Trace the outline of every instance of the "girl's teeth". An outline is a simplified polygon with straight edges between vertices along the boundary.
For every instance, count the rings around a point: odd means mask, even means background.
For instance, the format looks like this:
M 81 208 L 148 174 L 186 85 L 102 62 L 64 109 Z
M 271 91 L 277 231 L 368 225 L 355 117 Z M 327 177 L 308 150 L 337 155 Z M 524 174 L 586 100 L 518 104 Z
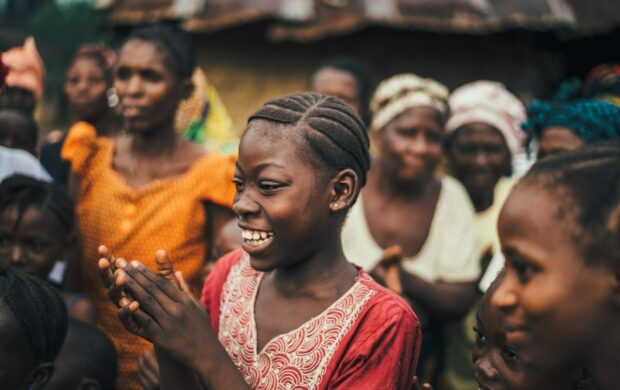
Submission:
M 267 238 L 267 234 L 266 232 L 262 232 L 261 231 L 260 236 L 262 239 L 266 239 Z
M 260 234 L 258 232 L 254 232 L 252 237 L 253 241 L 254 239 L 255 241 L 260 239 Z

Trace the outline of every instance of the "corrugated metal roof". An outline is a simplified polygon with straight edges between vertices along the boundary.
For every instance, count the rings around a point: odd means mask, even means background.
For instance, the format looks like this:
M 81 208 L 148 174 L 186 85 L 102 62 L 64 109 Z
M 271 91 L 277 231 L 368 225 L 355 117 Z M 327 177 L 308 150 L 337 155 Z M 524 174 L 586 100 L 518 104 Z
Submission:
M 370 26 L 382 26 L 403 29 L 418 29 L 442 32 L 484 33 L 515 28 L 548 30 L 562 28 L 585 34 L 601 32 L 620 26 L 620 1 L 616 0 L 391 0 L 115 0 L 98 0 L 109 10 L 108 21 L 114 25 L 134 24 L 159 20 L 181 20 L 186 29 L 193 32 L 212 32 L 235 26 L 262 21 L 270 22 L 267 34 L 275 40 L 309 41 L 335 35 L 346 34 Z

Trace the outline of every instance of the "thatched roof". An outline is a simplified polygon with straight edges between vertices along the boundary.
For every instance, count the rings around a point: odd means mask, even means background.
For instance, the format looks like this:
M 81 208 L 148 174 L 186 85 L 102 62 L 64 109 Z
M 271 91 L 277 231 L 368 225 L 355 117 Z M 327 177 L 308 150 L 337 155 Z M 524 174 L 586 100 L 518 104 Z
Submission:
M 128 25 L 161 20 L 180 20 L 188 31 L 209 33 L 240 25 L 262 21 L 269 22 L 268 34 L 271 39 L 278 40 L 309 41 L 335 35 L 345 34 L 371 26 L 381 26 L 402 29 L 478 34 L 517 28 L 539 30 L 563 29 L 581 35 L 586 35 L 605 32 L 620 26 L 620 1 L 615 0 L 382 0 L 99 0 L 100 7 L 108 9 L 108 21 L 113 25 Z

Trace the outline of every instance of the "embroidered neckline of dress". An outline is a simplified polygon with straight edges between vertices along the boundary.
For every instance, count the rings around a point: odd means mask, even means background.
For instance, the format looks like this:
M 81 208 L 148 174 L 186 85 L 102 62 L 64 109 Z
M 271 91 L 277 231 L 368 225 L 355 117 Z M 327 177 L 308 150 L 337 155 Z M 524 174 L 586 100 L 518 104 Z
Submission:
M 293 386 L 311 389 L 317 388 L 321 382 L 330 361 L 343 338 L 353 326 L 366 304 L 378 292 L 361 282 L 369 277 L 361 270 L 359 279 L 345 293 L 326 309 L 297 328 L 273 338 L 257 353 L 257 335 L 254 314 L 254 303 L 263 274 L 251 268 L 247 254 L 232 268 L 226 281 L 221 299 L 220 328 L 218 337 L 249 385 L 256 389 L 286 389 Z
M 265 272 L 257 272 L 256 283 L 252 296 L 250 299 L 250 323 L 252 334 L 251 333 L 252 340 L 248 340 L 252 345 L 253 355 L 256 360 L 259 356 L 264 353 L 271 344 L 276 343 L 279 338 L 291 337 L 293 334 L 310 326 L 312 322 L 316 321 L 321 317 L 327 315 L 329 311 L 337 307 L 341 302 L 341 300 L 345 300 L 347 296 L 351 295 L 360 283 L 361 278 L 367 276 L 363 270 L 359 269 L 352 286 L 328 307 L 318 314 L 312 317 L 297 327 L 287 332 L 275 336 L 266 343 L 260 351 L 258 351 L 258 333 L 255 312 L 257 295 Z

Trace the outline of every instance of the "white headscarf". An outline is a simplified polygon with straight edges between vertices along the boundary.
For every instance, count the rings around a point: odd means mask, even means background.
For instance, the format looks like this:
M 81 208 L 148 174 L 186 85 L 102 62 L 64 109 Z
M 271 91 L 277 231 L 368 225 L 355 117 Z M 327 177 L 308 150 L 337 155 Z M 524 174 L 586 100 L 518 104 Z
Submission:
M 520 100 L 507 90 L 503 84 L 491 81 L 481 80 L 466 84 L 454 90 L 449 99 L 451 115 L 446 125 L 446 131 L 450 134 L 465 125 L 473 123 L 483 123 L 498 129 L 504 137 L 508 147 L 513 156 L 519 152 L 526 135 L 520 126 L 526 119 L 526 110 Z

